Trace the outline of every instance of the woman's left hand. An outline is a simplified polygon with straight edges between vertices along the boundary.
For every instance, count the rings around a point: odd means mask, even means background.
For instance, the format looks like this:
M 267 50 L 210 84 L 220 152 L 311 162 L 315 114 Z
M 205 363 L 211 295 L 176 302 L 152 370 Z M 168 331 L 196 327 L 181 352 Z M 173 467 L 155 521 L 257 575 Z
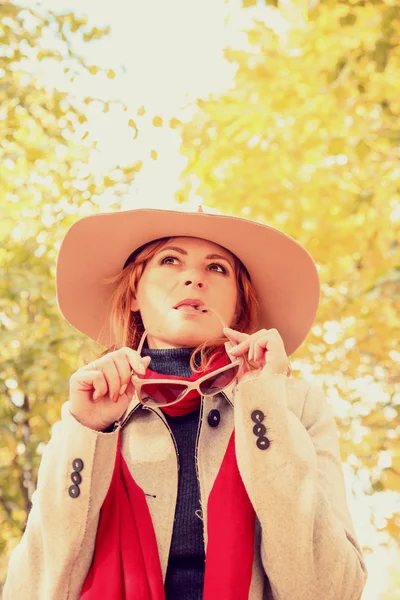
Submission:
M 242 333 L 230 328 L 224 328 L 223 332 L 230 341 L 237 345 L 227 351 L 234 357 L 239 357 L 247 354 L 248 360 L 258 362 L 263 372 L 267 372 L 273 374 L 288 373 L 289 361 L 285 349 L 283 341 L 279 333 L 276 329 L 262 329 L 252 334 Z

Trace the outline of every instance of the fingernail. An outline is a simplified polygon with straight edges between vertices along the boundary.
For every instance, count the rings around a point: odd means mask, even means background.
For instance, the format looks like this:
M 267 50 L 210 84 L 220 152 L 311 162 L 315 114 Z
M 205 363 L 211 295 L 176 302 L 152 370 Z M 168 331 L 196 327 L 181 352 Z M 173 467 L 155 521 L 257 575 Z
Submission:
M 140 364 L 138 368 L 138 372 L 142 374 L 145 374 L 146 370 L 143 364 Z
M 120 390 L 119 395 L 121 395 L 125 392 L 127 388 L 127 384 L 126 384 L 122 386 Z
M 237 351 L 238 347 L 237 345 L 228 350 L 228 352 L 231 352 L 232 353 Z
M 100 397 L 100 393 L 99 391 L 95 391 L 93 395 L 93 399 L 94 401 L 98 399 Z

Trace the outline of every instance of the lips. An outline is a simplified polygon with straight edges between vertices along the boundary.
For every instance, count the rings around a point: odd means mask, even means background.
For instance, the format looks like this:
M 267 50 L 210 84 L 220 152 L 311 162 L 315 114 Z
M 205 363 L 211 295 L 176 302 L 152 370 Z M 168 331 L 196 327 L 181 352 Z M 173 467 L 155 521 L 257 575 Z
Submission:
M 199 307 L 204 306 L 205 303 L 201 300 L 192 298 L 186 298 L 178 303 L 178 304 L 174 306 L 174 309 L 179 310 L 177 309 L 183 308 L 195 311 L 198 311 Z
M 184 305 L 179 306 L 176 310 L 184 313 L 201 314 L 201 309 L 199 309 L 194 306 L 184 304 Z

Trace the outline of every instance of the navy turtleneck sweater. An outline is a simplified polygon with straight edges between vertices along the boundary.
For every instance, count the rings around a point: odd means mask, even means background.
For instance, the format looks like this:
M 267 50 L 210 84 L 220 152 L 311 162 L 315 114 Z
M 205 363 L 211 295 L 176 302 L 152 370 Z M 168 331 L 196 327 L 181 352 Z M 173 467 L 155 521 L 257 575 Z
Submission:
M 178 493 L 172 539 L 165 583 L 165 590 L 166 600 L 202 600 L 203 594 L 205 555 L 203 533 L 203 526 L 201 518 L 200 494 L 196 471 L 195 458 L 195 447 L 199 422 L 200 408 L 186 416 L 172 417 L 164 413 L 177 444 L 180 465 L 178 483 Z M 142 355 L 151 357 L 149 368 L 154 372 L 185 377 L 189 377 L 193 374 L 189 364 L 193 348 L 165 349 L 153 349 L 143 348 Z

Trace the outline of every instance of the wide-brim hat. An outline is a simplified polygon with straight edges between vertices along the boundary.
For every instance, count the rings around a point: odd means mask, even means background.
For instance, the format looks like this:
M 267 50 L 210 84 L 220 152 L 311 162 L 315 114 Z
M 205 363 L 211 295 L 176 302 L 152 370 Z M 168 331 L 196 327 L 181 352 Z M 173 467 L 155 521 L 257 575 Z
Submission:
M 70 227 L 65 235 L 58 254 L 56 280 L 58 305 L 65 319 L 75 328 L 100 344 L 109 347 L 114 343 L 109 327 L 105 327 L 109 316 L 109 309 L 113 288 L 103 280 L 114 276 L 122 270 L 129 256 L 142 245 L 162 237 L 185 236 L 202 238 L 222 246 L 238 257 L 247 269 L 257 294 L 260 305 L 258 328 L 277 329 L 281 336 L 288 356 L 298 348 L 308 334 L 316 315 L 319 301 L 319 279 L 316 266 L 309 252 L 294 239 L 275 228 L 246 219 L 219 214 L 158 209 L 136 209 L 111 213 L 102 213 L 81 218 Z

